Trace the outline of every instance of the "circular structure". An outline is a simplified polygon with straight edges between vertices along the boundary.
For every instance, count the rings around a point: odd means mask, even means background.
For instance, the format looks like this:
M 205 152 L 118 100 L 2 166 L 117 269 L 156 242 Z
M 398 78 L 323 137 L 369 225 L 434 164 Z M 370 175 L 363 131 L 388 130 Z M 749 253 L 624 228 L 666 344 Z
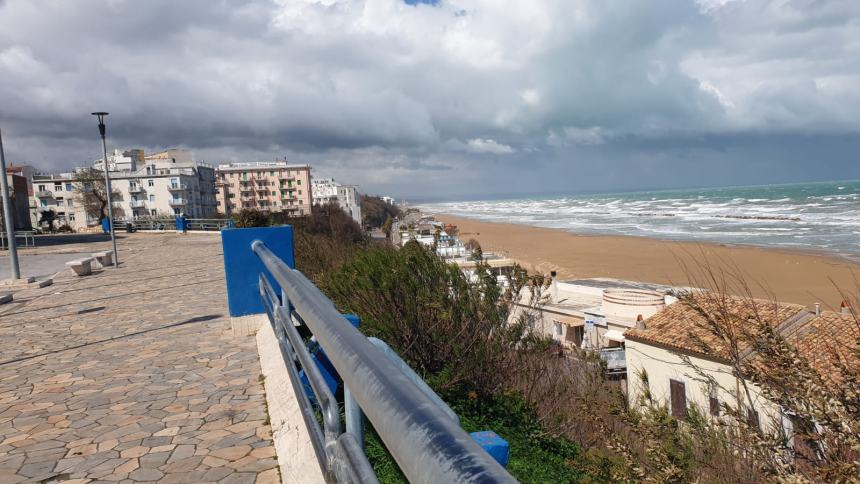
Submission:
M 634 289 L 604 289 L 602 299 L 602 310 L 604 314 L 609 315 L 634 319 L 640 315 L 644 318 L 648 318 L 662 309 L 665 305 L 665 300 L 664 295 L 658 292 L 654 291 Z

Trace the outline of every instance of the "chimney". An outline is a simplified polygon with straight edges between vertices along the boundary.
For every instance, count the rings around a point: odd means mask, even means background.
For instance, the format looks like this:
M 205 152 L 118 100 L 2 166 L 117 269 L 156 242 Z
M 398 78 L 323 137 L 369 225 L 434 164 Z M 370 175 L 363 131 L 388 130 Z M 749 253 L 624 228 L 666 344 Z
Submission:
M 843 300 L 840 307 L 840 312 L 843 314 L 849 315 L 853 313 L 852 310 L 850 303 L 846 300 Z
M 550 290 L 551 299 L 553 303 L 557 302 L 558 300 L 557 276 L 557 271 L 551 271 L 550 274 L 551 279 Z
M 638 316 L 637 314 L 636 325 L 636 329 L 643 330 L 647 329 L 646 328 L 645 322 L 643 317 L 640 313 Z
M 814 306 L 815 306 L 814 313 L 816 316 L 820 316 L 821 314 L 821 304 L 818 302 L 816 302 Z

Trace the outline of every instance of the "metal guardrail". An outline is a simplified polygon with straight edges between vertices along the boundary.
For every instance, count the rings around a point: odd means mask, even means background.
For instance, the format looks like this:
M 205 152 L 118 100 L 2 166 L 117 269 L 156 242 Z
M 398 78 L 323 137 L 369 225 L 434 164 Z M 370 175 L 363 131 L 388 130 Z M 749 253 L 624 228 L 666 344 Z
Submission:
M 121 231 L 125 230 L 128 223 L 132 224 L 134 230 L 153 231 L 169 231 L 176 230 L 176 218 L 137 218 L 139 219 L 124 220 L 114 219 L 114 227 L 116 231 Z
M 16 231 L 14 235 L 17 243 L 18 240 L 23 240 L 23 244 L 18 245 L 18 247 L 35 247 L 35 239 L 33 231 Z M 8 248 L 7 236 L 5 232 L 0 232 L 0 249 L 5 250 Z
M 393 363 L 383 350 L 373 344 L 341 315 L 330 300 L 299 271 L 288 266 L 259 241 L 253 241 L 251 248 L 282 288 L 282 299 L 278 297 L 264 275 L 260 274 L 259 285 L 261 296 L 275 333 L 319 463 L 329 482 L 378 482 L 355 436 L 342 430 L 339 405 L 324 380 L 293 323 L 294 318 L 307 326 L 343 381 L 350 394 L 370 421 L 406 477 L 414 483 L 515 482 L 505 469 L 480 447 L 445 410 Z M 322 416 L 323 428 L 316 421 L 314 409 L 299 379 L 296 362 L 304 369 Z
M 196 231 L 218 231 L 228 226 L 230 221 L 227 219 L 202 219 L 188 218 L 186 221 L 186 229 Z

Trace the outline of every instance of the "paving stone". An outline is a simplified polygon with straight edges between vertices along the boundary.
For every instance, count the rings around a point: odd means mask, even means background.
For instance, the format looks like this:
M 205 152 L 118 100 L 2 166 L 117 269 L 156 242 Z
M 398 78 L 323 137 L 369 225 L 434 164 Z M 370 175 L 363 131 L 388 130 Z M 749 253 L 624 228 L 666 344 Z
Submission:
M 260 373 L 254 338 L 236 339 L 229 334 L 220 239 L 210 236 L 130 234 L 119 240 L 119 250 L 127 254 L 120 268 L 102 271 L 87 278 L 57 277 L 53 286 L 26 290 L 26 303 L 0 312 L 0 354 L 5 359 L 30 358 L 0 366 L 0 482 L 7 484 L 59 475 L 66 480 L 197 482 L 272 482 L 276 477 L 270 428 L 266 424 L 264 388 L 256 378 Z M 202 321 L 173 326 L 198 317 Z M 80 246 L 82 252 L 93 251 L 93 246 Z
M 129 473 L 129 478 L 136 481 L 157 481 L 162 478 L 164 474 L 160 471 L 156 469 L 148 468 L 139 468 Z

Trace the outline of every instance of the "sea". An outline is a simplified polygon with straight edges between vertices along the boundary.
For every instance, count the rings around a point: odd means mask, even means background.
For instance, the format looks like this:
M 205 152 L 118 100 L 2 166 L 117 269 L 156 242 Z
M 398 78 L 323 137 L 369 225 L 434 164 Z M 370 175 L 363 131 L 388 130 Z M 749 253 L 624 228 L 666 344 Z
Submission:
M 819 251 L 860 261 L 860 181 L 848 181 L 650 191 L 580 195 L 512 198 L 492 200 L 452 201 L 417 205 L 423 211 L 469 217 L 486 221 L 514 223 L 565 230 L 576 233 L 639 236 L 673 240 L 697 241 Z

